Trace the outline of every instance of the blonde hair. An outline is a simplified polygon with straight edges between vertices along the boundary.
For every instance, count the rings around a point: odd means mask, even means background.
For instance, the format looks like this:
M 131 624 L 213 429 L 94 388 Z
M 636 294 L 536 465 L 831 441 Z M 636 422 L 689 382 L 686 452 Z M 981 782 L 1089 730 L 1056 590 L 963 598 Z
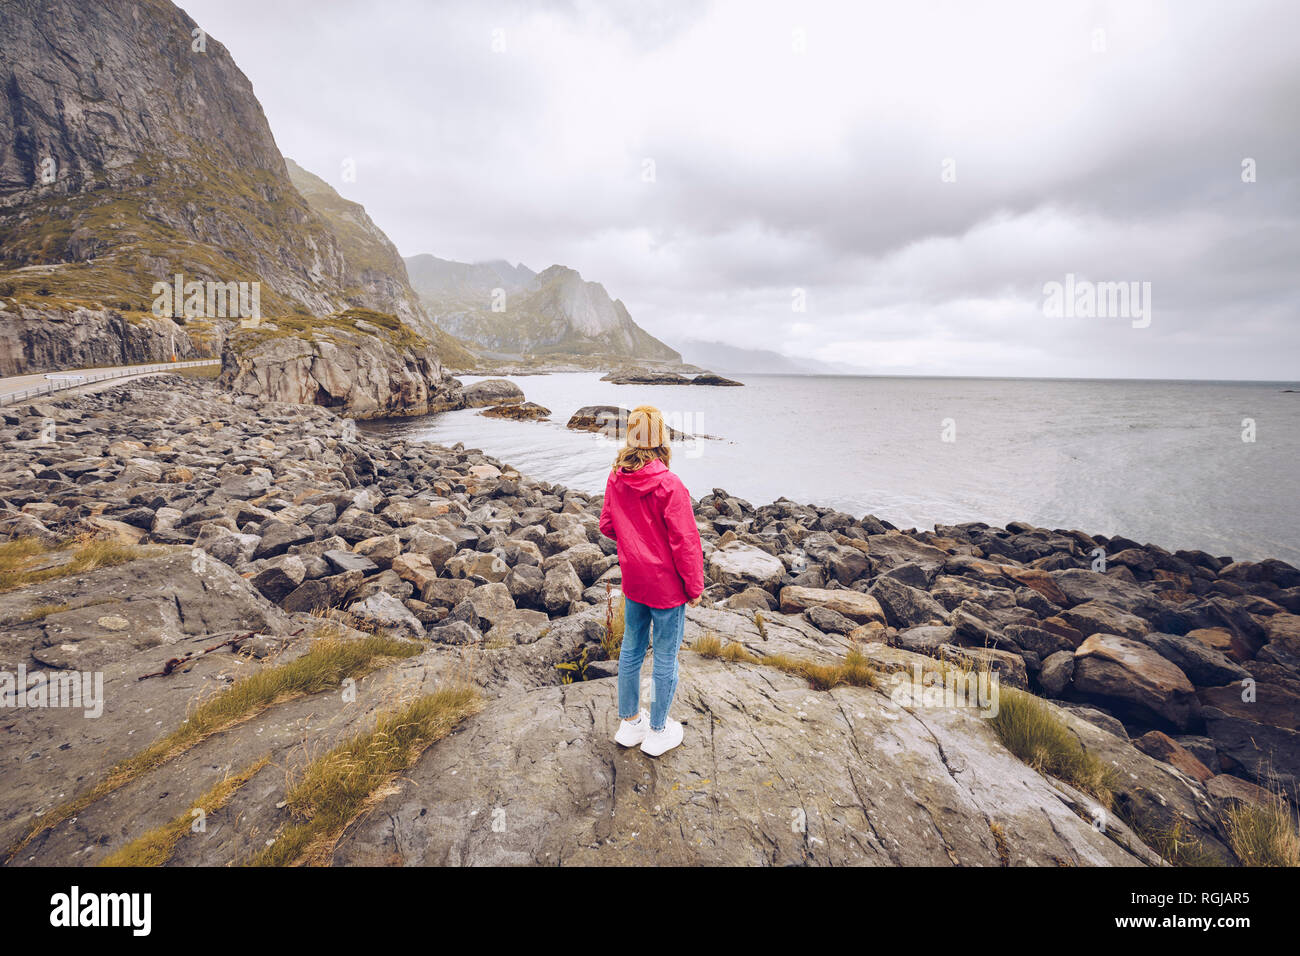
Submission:
M 631 411 L 627 419 L 626 442 L 615 458 L 612 468 L 631 472 L 638 471 L 652 460 L 661 460 L 665 466 L 670 466 L 671 452 L 669 445 L 670 431 L 664 422 L 661 412 L 653 406 L 641 405 Z

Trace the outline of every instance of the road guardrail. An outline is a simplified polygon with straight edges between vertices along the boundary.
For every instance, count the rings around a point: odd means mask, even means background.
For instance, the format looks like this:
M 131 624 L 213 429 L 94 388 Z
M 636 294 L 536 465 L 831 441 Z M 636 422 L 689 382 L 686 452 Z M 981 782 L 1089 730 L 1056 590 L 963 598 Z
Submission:
M 75 380 L 65 379 L 55 379 L 15 392 L 0 394 L 0 406 L 11 404 L 68 389 L 85 386 L 96 382 L 148 373 L 163 372 L 183 368 L 220 364 L 220 358 L 179 362 L 162 363 L 116 369 L 96 374 L 87 374 Z

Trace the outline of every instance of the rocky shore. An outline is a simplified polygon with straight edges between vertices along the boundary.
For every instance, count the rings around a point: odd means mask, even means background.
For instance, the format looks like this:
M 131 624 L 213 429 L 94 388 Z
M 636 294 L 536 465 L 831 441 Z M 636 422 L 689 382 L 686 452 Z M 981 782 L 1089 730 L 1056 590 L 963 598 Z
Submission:
M 252 399 L 208 383 L 165 377 L 76 398 L 4 409 L 0 431 L 0 540 L 40 542 L 20 571 L 36 583 L 0 583 L 0 672 L 103 674 L 105 708 L 97 719 L 56 707 L 0 709 L 6 791 L 0 834 L 10 864 L 94 863 L 183 811 L 226 775 L 270 756 L 213 816 L 209 832 L 179 839 L 169 863 L 243 863 L 291 823 L 284 790 L 320 748 L 365 728 L 393 701 L 466 675 L 487 698 L 483 710 L 429 750 L 351 824 L 329 853 L 333 863 L 634 863 L 1157 864 L 1171 856 L 1153 835 L 1178 833 L 1214 863 L 1241 863 L 1223 819 L 1230 806 L 1267 804 L 1270 790 L 1293 794 L 1300 771 L 1300 571 L 1280 561 L 1245 562 L 1068 530 L 972 523 L 920 531 L 784 499 L 757 506 L 715 488 L 696 499 L 708 584 L 701 607 L 688 610 L 687 645 L 711 635 L 744 651 L 724 660 L 683 650 L 679 705 L 688 744 L 659 762 L 614 746 L 615 694 L 606 620 L 621 581 L 615 543 L 598 532 L 601 498 L 535 480 L 477 450 L 369 437 L 326 408 Z M 324 623 L 353 638 L 376 630 L 414 643 L 413 652 L 358 678 L 353 701 L 328 692 L 279 702 L 45 827 L 32 822 L 105 779 L 112 767 L 184 721 L 197 701 L 303 652 Z M 883 676 L 942 673 L 951 666 L 992 669 L 1003 687 L 1032 691 L 1090 754 L 1116 770 L 1110 813 L 1064 780 L 1017 760 L 973 709 L 899 704 Z M 783 655 L 830 664 L 861 652 L 883 681 L 819 691 L 800 675 L 763 666 Z M 128 549 L 125 561 L 59 570 L 92 538 Z M 484 406 L 521 403 L 498 385 L 480 389 Z

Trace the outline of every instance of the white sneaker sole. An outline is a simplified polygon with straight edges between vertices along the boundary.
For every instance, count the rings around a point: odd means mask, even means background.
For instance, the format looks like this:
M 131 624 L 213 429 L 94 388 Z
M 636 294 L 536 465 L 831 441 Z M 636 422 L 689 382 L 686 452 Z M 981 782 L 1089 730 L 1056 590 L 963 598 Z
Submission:
M 649 734 L 641 747 L 642 752 L 652 757 L 658 757 L 682 744 L 684 737 L 684 728 L 674 735 L 676 739 L 666 736 L 652 742 L 651 737 L 657 735 Z

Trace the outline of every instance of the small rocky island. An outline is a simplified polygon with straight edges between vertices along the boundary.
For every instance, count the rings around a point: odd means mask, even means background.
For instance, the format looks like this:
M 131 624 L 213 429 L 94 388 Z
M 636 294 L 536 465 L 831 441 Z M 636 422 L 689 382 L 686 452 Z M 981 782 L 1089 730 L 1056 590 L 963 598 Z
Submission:
M 22 673 L 47 704 L 4 709 L 6 799 L 0 831 L 7 865 L 90 864 L 148 858 L 169 864 L 328 863 L 1135 865 L 1256 862 L 1240 821 L 1272 811 L 1300 774 L 1300 571 L 1278 560 L 1247 562 L 1070 530 L 974 522 L 922 531 L 785 499 L 757 506 L 716 488 L 695 501 L 709 584 L 700 607 L 689 609 L 677 710 L 687 726 L 686 744 L 658 762 L 614 745 L 620 574 L 615 543 L 598 532 L 601 498 L 534 479 L 477 450 L 367 436 L 327 408 L 253 399 L 206 382 L 168 376 L 3 410 L 0 463 L 0 672 Z M 337 832 L 317 833 L 303 774 L 322 775 L 408 700 L 436 702 L 440 721 Z M 898 693 L 970 673 L 997 674 L 1000 716 Z M 102 714 L 48 703 L 65 676 L 102 675 Z M 1026 751 L 1007 730 L 1026 709 L 1062 734 L 1054 750 Z M 208 833 L 188 832 L 188 812 L 205 807 Z M 491 813 L 504 813 L 509 826 L 488 834 Z
M 608 373 L 599 380 L 621 385 L 691 385 L 714 386 L 743 386 L 742 382 L 729 379 L 708 371 L 700 371 L 692 377 L 685 373 L 686 369 L 673 369 L 621 368 Z

